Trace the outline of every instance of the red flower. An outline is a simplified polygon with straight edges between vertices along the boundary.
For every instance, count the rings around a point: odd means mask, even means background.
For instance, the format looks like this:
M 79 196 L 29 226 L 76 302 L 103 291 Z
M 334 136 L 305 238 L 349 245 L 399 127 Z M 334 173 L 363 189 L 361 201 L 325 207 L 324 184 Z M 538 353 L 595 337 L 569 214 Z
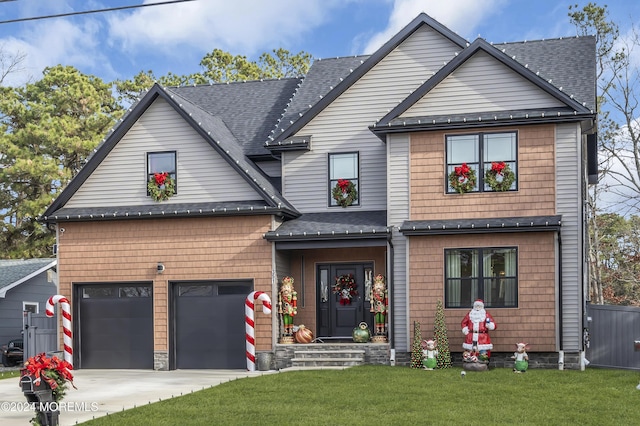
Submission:
M 165 182 L 169 175 L 167 172 L 163 172 L 161 173 L 155 173 L 154 176 L 155 183 L 159 186 L 164 185 Z
M 347 179 L 339 179 L 337 183 L 337 185 L 340 189 L 342 192 L 346 194 L 348 192 L 348 188 L 351 182 Z
M 492 162 L 492 165 L 491 170 L 497 174 L 502 175 L 503 173 L 503 171 L 506 166 L 505 162 Z

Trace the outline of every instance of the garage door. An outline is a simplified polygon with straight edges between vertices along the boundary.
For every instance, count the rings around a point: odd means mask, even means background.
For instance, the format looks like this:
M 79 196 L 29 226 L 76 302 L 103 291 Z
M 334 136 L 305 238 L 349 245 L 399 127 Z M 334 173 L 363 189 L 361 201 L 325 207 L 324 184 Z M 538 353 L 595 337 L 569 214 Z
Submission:
M 252 290 L 254 284 L 250 281 L 219 281 L 214 282 L 185 282 L 173 284 L 173 344 L 176 369 L 246 369 L 245 343 L 244 303 L 247 296 Z
M 79 368 L 134 369 L 153 369 L 153 301 L 151 284 L 135 284 L 97 284 L 77 286 L 77 339 L 79 346 L 77 363 Z

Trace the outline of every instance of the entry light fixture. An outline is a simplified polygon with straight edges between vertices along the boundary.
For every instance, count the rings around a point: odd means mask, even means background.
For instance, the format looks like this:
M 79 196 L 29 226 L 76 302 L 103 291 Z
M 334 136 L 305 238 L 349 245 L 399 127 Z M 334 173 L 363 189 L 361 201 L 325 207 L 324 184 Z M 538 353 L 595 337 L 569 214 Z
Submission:
M 165 268 L 164 264 L 162 262 L 158 262 L 157 265 L 157 272 L 158 274 L 162 274 L 164 272 Z

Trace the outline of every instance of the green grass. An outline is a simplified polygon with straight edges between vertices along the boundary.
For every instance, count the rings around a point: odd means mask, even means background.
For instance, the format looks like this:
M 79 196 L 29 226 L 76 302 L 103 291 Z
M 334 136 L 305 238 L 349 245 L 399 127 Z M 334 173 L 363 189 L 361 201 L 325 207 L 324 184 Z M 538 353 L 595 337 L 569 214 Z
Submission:
M 20 375 L 20 371 L 18 370 L 13 370 L 9 371 L 6 371 L 0 372 L 0 380 L 5 379 L 17 377 L 21 376 Z
M 594 369 L 583 371 L 531 370 L 523 374 L 515 374 L 509 369 L 493 369 L 487 372 L 468 372 L 463 379 L 459 368 L 430 371 L 411 369 L 407 367 L 363 366 L 341 370 L 294 371 L 236 380 L 190 394 L 92 420 L 84 424 L 92 426 L 111 425 L 256 425 L 432 425 L 494 425 L 498 424 L 569 425 L 638 424 L 640 393 L 636 388 L 640 375 L 633 371 Z

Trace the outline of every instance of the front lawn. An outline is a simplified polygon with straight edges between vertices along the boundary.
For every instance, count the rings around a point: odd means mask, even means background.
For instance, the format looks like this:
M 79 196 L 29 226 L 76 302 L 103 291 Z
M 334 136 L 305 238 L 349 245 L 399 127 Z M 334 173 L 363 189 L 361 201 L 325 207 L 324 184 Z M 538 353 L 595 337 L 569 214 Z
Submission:
M 522 374 L 513 373 L 510 369 L 493 369 L 487 372 L 468 372 L 462 377 L 460 368 L 430 371 L 411 369 L 406 367 L 373 366 L 369 365 L 340 370 L 292 371 L 237 380 L 187 395 L 110 415 L 84 423 L 89 426 L 112 425 L 120 426 L 150 424 L 155 425 L 375 425 L 442 424 L 494 425 L 498 424 L 569 425 L 638 424 L 640 391 L 636 390 L 640 377 L 640 373 L 626 370 L 589 369 L 585 371 L 531 370 Z
M 6 370 L 8 371 L 4 371 L 0 372 L 0 380 L 5 379 L 17 377 L 21 376 L 20 375 L 20 371 L 18 370 Z

